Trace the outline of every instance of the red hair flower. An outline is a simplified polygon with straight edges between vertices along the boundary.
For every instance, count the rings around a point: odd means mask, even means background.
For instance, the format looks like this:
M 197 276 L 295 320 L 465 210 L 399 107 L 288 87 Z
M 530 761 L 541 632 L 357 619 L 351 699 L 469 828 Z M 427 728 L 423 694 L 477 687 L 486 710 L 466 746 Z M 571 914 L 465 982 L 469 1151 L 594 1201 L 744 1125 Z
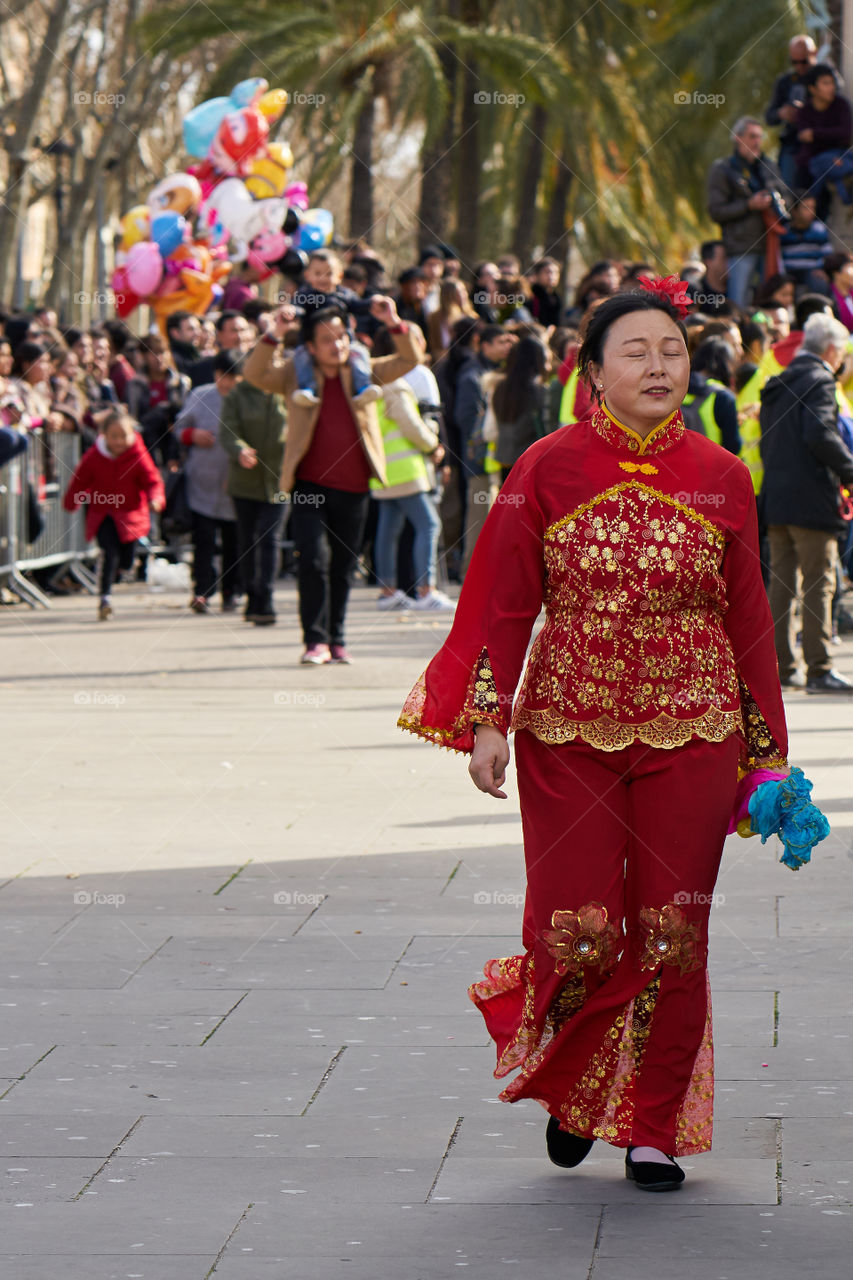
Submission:
M 676 276 L 650 278 L 642 275 L 637 277 L 637 282 L 644 290 L 663 298 L 671 304 L 679 313 L 682 319 L 686 316 L 692 304 L 687 289 L 686 283 Z

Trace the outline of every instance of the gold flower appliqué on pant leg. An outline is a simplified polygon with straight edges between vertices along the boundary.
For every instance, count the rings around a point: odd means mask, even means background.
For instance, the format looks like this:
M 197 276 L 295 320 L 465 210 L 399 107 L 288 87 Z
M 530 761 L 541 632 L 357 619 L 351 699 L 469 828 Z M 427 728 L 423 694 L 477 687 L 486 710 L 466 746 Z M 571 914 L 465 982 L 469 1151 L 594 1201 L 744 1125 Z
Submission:
M 702 967 L 699 931 L 697 925 L 689 922 L 684 911 L 672 902 L 659 910 L 652 908 L 641 908 L 639 915 L 640 924 L 645 933 L 640 964 L 642 969 L 655 969 L 662 963 L 679 967 L 682 975 Z
M 620 933 L 615 924 L 609 921 L 606 907 L 600 902 L 593 902 L 583 906 L 577 911 L 555 911 L 552 916 L 552 929 L 543 931 L 543 939 L 549 952 L 555 960 L 555 970 L 558 975 L 579 972 L 582 966 L 595 966 L 603 971 L 613 965 L 619 953 Z

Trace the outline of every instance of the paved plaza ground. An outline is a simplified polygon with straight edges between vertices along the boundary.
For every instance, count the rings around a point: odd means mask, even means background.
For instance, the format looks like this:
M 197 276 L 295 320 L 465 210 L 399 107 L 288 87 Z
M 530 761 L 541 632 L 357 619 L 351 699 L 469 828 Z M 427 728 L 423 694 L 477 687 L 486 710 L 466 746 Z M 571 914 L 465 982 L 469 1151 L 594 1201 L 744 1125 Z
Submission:
M 377 614 L 372 590 L 354 590 L 350 642 L 356 666 L 301 669 L 293 585 L 278 591 L 279 626 L 253 629 L 234 617 L 189 615 L 183 596 L 120 587 L 113 623 L 97 625 L 91 597 L 58 598 L 49 612 L 7 607 L 0 614 L 5 759 L 0 866 L 0 1275 L 9 1280 L 444 1280 L 450 1276 L 601 1280 L 768 1280 L 853 1274 L 853 891 L 853 705 L 840 699 L 788 697 L 792 761 L 803 766 L 835 828 L 808 868 L 795 874 L 776 864 L 777 849 L 730 838 L 711 920 L 717 1076 L 714 1153 L 684 1160 L 689 1182 L 677 1195 L 645 1196 L 624 1179 L 622 1153 L 600 1144 L 577 1172 L 558 1171 L 543 1157 L 544 1113 L 537 1104 L 499 1104 L 493 1051 L 466 991 L 487 958 L 519 951 L 523 873 L 516 793 L 499 803 L 473 789 L 462 758 L 402 735 L 394 725 L 402 699 L 447 631 L 448 619 Z M 853 645 L 844 645 L 837 666 L 853 676 Z

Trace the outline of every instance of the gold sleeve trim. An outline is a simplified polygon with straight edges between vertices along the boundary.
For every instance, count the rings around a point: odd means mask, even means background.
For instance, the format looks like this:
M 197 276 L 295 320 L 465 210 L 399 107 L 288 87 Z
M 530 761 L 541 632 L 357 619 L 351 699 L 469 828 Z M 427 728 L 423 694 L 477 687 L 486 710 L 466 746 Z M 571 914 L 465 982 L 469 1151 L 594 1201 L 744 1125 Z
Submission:
M 471 671 L 462 709 L 449 729 L 424 724 L 423 717 L 426 699 L 425 672 L 421 675 L 407 698 L 397 722 L 399 728 L 446 748 L 467 755 L 466 749 L 452 745 L 475 724 L 492 724 L 503 733 L 507 732 L 507 715 L 501 706 L 501 697 L 497 689 L 488 652 L 484 647 Z

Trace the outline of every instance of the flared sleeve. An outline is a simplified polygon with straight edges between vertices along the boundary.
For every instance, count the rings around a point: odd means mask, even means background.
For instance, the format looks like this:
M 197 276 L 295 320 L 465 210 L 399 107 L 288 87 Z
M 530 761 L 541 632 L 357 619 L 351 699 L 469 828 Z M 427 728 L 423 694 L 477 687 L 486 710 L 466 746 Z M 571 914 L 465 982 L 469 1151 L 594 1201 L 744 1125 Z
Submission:
M 474 746 L 473 724 L 490 723 L 506 734 L 510 724 L 513 700 L 533 626 L 542 605 L 544 582 L 544 519 L 533 490 L 529 467 L 523 462 L 517 463 L 500 492 L 480 534 L 465 579 L 451 630 L 444 644 L 408 696 L 397 724 L 402 728 L 447 748 L 470 754 Z
M 738 465 L 733 481 L 741 486 L 744 522 L 734 533 L 727 547 L 722 567 L 728 604 L 724 625 L 730 640 L 737 668 L 745 737 L 745 752 L 740 766 L 746 771 L 787 767 L 787 730 L 774 643 L 772 620 L 761 571 L 756 507 L 748 471 Z

